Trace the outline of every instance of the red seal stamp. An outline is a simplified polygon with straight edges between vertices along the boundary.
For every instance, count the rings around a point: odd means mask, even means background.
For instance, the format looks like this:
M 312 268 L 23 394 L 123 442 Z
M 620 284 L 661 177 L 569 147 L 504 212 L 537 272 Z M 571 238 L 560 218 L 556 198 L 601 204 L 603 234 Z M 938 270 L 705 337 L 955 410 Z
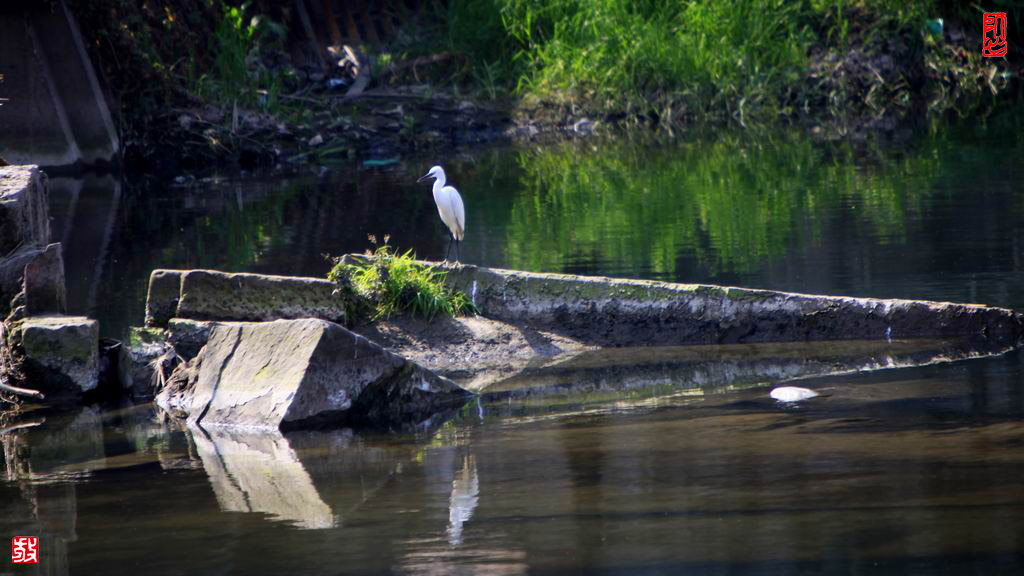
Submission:
M 983 14 L 983 46 L 982 55 L 985 57 L 1002 57 L 1006 55 L 1007 51 L 1007 17 L 1006 13 L 994 13 L 988 12 Z
M 18 536 L 12 538 L 12 563 L 38 563 L 38 537 Z

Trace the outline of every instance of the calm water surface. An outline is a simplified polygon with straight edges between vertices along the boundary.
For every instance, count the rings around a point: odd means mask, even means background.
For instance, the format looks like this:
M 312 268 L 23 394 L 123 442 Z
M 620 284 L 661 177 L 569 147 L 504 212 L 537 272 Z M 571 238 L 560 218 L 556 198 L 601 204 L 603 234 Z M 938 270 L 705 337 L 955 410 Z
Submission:
M 0 535 L 41 535 L 41 573 L 422 574 L 632 573 L 681 574 L 1014 574 L 1024 571 L 1024 355 L 1019 351 L 965 361 L 944 353 L 912 357 L 929 365 L 833 375 L 829 369 L 896 366 L 900 350 L 881 347 L 843 365 L 806 349 L 708 348 L 696 369 L 692 352 L 664 352 L 689 368 L 618 354 L 573 366 L 558 377 L 592 391 L 625 374 L 656 374 L 656 393 L 626 390 L 549 402 L 499 399 L 474 402 L 441 427 L 403 435 L 358 434 L 348 431 L 259 435 L 185 430 L 154 418 L 150 408 L 86 409 L 76 414 L 35 416 L 40 425 L 2 434 L 5 464 L 0 490 Z M 1024 140 L 1024 110 L 1019 107 L 974 120 L 919 126 L 883 141 L 822 143 L 801 132 L 731 132 L 673 141 L 636 138 L 536 147 L 503 147 L 443 160 L 468 205 L 464 261 L 493 266 L 729 284 L 808 292 L 980 302 L 1024 309 Z M 322 274 L 329 267 L 322 254 L 365 250 L 369 233 L 428 258 L 442 256 L 446 241 L 427 186 L 413 183 L 435 160 L 426 158 L 382 168 L 338 166 L 294 176 L 120 183 L 106 178 L 52 179 L 53 235 L 65 244 L 70 306 L 98 317 L 112 337 L 142 320 L 146 278 L 156 267 L 201 267 L 289 274 Z M 779 406 L 766 396 L 773 382 L 794 374 L 794 358 L 825 367 L 799 383 L 826 394 L 796 407 Z M 7 563 L 0 573 L 33 573 Z

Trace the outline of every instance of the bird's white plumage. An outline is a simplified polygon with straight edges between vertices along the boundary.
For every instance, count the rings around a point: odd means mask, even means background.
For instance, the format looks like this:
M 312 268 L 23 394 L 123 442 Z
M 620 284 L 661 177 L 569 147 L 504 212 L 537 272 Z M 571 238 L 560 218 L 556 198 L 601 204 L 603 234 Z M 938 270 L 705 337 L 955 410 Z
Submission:
M 454 187 L 445 185 L 446 177 L 443 169 L 439 166 L 435 166 L 427 174 L 435 178 L 432 190 L 434 199 L 441 219 L 448 228 L 455 240 L 462 241 L 464 236 L 465 220 L 465 214 L 463 202 L 459 193 Z

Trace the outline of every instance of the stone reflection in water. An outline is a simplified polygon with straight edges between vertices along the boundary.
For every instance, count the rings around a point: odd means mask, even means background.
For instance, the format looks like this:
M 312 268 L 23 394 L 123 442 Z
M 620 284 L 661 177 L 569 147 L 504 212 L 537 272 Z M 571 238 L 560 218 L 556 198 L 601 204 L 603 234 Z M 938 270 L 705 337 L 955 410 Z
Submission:
M 69 310 L 78 313 L 93 314 L 100 305 L 105 266 L 110 265 L 108 254 L 118 220 L 118 213 L 121 207 L 122 186 L 120 179 L 110 175 L 89 174 L 83 178 L 58 177 L 49 179 L 50 208 L 53 219 L 50 242 L 62 242 Z
M 464 456 L 462 469 L 456 475 L 452 483 L 452 489 L 449 504 L 449 524 L 447 532 L 449 544 L 454 547 L 460 546 L 462 542 L 463 525 L 471 519 L 478 503 L 479 493 L 479 483 L 475 458 L 471 453 Z
M 321 498 L 314 483 L 286 438 L 279 432 L 252 432 L 219 428 L 203 429 L 197 426 L 193 428 L 193 439 L 221 509 L 234 512 L 258 512 L 267 514 L 274 519 L 289 522 L 304 529 L 320 529 L 333 527 L 336 523 L 332 509 Z
M 417 455 L 416 445 L 369 440 L 349 429 L 322 431 L 295 431 L 284 434 L 274 431 L 192 426 L 191 434 L 221 510 L 233 512 L 253 512 L 267 514 L 271 520 L 286 522 L 303 529 L 319 529 L 343 527 L 345 522 L 369 501 Z
M 4 455 L 6 486 L 0 485 L 0 530 L 10 533 L 0 535 L 5 540 L 14 536 L 37 536 L 39 540 L 39 563 L 25 566 L 28 571 L 21 573 L 62 575 L 69 573 L 68 544 L 77 540 L 77 494 L 75 485 L 65 481 L 74 477 L 60 470 L 66 462 L 95 461 L 103 455 L 102 428 L 98 412 L 93 409 L 84 409 L 68 416 L 53 418 L 46 432 L 41 431 L 46 419 L 29 417 L 1 426 L 0 441 Z

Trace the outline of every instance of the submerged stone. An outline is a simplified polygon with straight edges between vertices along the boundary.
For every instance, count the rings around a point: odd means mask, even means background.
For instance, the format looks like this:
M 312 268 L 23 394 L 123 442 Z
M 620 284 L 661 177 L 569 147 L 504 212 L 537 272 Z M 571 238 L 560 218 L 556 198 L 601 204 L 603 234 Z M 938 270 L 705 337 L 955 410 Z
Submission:
M 15 347 L 24 358 L 23 368 L 29 387 L 44 392 L 48 401 L 77 396 L 94 389 L 98 386 L 99 366 L 98 358 L 99 328 L 97 321 L 84 317 L 51 315 L 26 318 L 20 322 L 14 332 Z
M 456 385 L 336 324 L 318 319 L 309 318 L 259 323 L 217 323 L 212 327 L 205 348 L 188 365 L 189 372 L 187 385 L 168 387 L 157 396 L 158 404 L 166 410 L 187 415 L 190 422 L 203 426 L 222 425 L 287 429 L 300 427 L 350 425 L 389 426 L 427 420 L 436 413 L 464 403 L 468 393 Z

